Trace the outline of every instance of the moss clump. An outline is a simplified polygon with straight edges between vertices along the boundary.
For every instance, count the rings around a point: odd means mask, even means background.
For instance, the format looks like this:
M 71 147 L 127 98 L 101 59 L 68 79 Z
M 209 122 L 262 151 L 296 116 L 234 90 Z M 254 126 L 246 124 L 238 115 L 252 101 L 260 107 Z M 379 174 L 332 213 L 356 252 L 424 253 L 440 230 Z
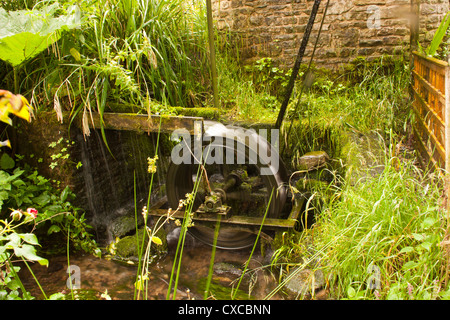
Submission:
M 143 246 L 144 250 L 148 245 L 148 235 L 145 229 L 142 228 L 138 230 L 137 236 L 136 234 L 124 237 L 116 243 L 116 247 L 115 258 L 119 260 L 126 260 L 137 261 L 139 258 L 139 252 Z M 161 228 L 156 235 L 162 242 L 161 246 L 154 243 L 151 244 L 151 248 L 150 252 L 154 260 L 163 257 L 167 252 L 167 248 L 166 235 L 163 229 Z M 144 244 L 142 244 L 142 240 L 144 240 Z
M 215 108 L 207 107 L 196 108 L 192 108 L 174 107 L 173 109 L 177 115 L 196 117 L 201 117 L 206 119 L 215 120 L 219 120 L 221 114 L 219 109 Z

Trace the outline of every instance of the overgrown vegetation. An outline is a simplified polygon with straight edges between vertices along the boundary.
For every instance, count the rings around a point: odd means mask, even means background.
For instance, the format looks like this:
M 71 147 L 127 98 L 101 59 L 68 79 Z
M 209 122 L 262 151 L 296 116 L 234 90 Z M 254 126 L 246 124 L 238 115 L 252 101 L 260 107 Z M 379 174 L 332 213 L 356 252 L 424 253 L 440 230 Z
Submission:
M 313 227 L 300 234 L 284 235 L 270 267 L 283 277 L 288 268 L 314 266 L 326 275 L 328 289 L 336 299 L 449 299 L 450 295 L 448 284 L 447 222 L 446 209 L 442 203 L 443 183 L 436 174 L 422 171 L 410 157 L 398 151 L 398 146 L 407 145 L 410 135 L 409 67 L 406 60 L 383 57 L 370 62 L 362 57 L 335 73 L 314 68 L 315 81 L 299 98 L 305 69 L 300 74 L 285 123 L 300 123 L 288 138 L 303 143 L 292 147 L 297 157 L 323 146 L 323 132 L 332 128 L 331 135 L 350 130 L 366 133 L 375 132 L 386 140 L 384 169 L 380 174 L 350 183 L 338 176 L 330 187 L 336 195 L 321 203 L 321 213 Z M 199 3 L 180 0 L 133 0 L 41 1 L 2 1 L 1 6 L 7 10 L 32 10 L 36 12 L 52 7 L 48 19 L 68 16 L 76 3 L 81 14 L 74 29 L 62 23 L 53 46 L 18 63 L 0 63 L 0 88 L 13 89 L 29 97 L 37 112 L 54 108 L 59 118 L 64 111 L 84 119 L 84 133 L 88 134 L 89 112 L 123 111 L 161 113 L 175 112 L 171 107 L 206 107 L 212 104 L 206 43 L 204 9 Z M 39 244 L 35 235 L 61 234 L 74 246 L 90 252 L 98 252 L 82 213 L 71 205 L 70 200 L 73 195 L 68 188 L 54 189 L 48 180 L 26 165 L 17 168 L 17 155 L 11 156 L 5 152 L 0 160 L 0 192 L 2 216 L 0 232 L 0 267 L 9 270 L 0 286 L 0 298 L 31 298 L 18 279 L 16 267 L 11 267 L 13 255 L 44 263 L 45 259 L 36 255 Z M 290 72 L 276 67 L 270 58 L 264 58 L 243 69 L 238 60 L 238 50 L 219 40 L 218 48 L 219 97 L 224 117 L 241 120 L 274 122 Z M 157 234 L 162 224 L 150 227 L 145 224 L 144 238 L 152 240 L 136 239 L 140 246 L 135 298 L 146 297 L 151 246 L 161 244 Z M 191 219 L 187 215 L 184 221 L 167 298 L 175 298 L 184 238 Z M 189 206 L 189 198 L 182 204 Z
M 418 164 L 417 155 L 412 152 L 410 125 L 412 118 L 408 93 L 409 83 L 409 69 L 405 61 L 383 58 L 372 62 L 358 59 L 346 67 L 341 74 L 333 77 L 319 77 L 299 104 L 298 113 L 290 115 L 306 125 L 307 129 L 295 131 L 291 134 L 302 135 L 299 141 L 311 141 L 305 146 L 300 146 L 304 152 L 320 148 L 320 138 L 324 133 L 313 128 L 318 125 L 337 134 L 346 130 L 355 130 L 362 133 L 374 132 L 385 140 L 384 161 L 374 164 L 383 168 L 379 174 L 373 174 L 372 167 L 368 167 L 359 179 L 348 181 L 338 174 L 328 188 L 334 192 L 334 197 L 324 196 L 324 202 L 319 204 L 321 212 L 312 228 L 300 234 L 284 236 L 280 246 L 274 255 L 273 266 L 277 266 L 282 274 L 294 268 L 320 270 L 326 277 L 326 288 L 332 297 L 339 299 L 449 299 L 447 237 L 448 220 L 442 179 L 436 172 L 424 172 Z M 320 197 L 320 190 L 315 195 Z

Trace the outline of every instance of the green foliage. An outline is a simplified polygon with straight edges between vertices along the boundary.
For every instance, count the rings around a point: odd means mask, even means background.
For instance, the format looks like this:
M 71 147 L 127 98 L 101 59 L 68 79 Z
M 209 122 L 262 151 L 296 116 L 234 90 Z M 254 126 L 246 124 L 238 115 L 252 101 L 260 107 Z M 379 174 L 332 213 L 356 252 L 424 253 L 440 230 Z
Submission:
M 62 192 L 53 188 L 49 180 L 38 174 L 37 170 L 32 170 L 27 167 L 24 169 L 18 168 L 14 169 L 11 173 L 5 170 L 0 170 L 0 204 L 1 216 L 6 218 L 12 209 L 29 208 L 36 208 L 39 213 L 35 220 L 36 224 L 36 231 L 48 235 L 55 233 L 61 233 L 70 237 L 71 242 L 76 249 L 82 249 L 89 252 L 98 254 L 98 252 L 95 242 L 89 232 L 90 226 L 86 224 L 86 220 L 83 213 L 79 213 L 79 209 L 75 208 L 70 202 L 75 196 L 68 186 Z
M 22 168 L 15 168 L 15 162 L 10 156 L 4 153 L 0 162 L 0 258 L 0 299 L 28 299 L 32 298 L 23 286 L 17 274 L 19 267 L 13 266 L 12 261 L 18 258 L 26 261 L 37 262 L 44 265 L 48 265 L 48 260 L 40 256 L 47 250 L 41 247 L 37 237 L 48 238 L 55 234 L 60 234 L 69 239 L 74 249 L 80 249 L 96 255 L 101 254 L 89 231 L 90 226 L 86 222 L 84 215 L 79 213 L 77 208 L 73 207 L 70 201 L 75 196 L 67 186 L 62 192 L 53 188 L 49 180 L 39 175 L 37 171 L 28 167 Z M 21 289 L 21 296 L 18 289 Z
M 367 179 L 361 179 L 354 185 L 344 183 L 343 187 L 338 189 L 339 200 L 334 199 L 325 205 L 315 227 L 306 234 L 302 240 L 308 245 L 297 245 L 291 249 L 306 260 L 310 257 L 321 261 L 320 268 L 328 275 L 329 287 L 335 297 L 341 299 L 442 299 L 448 290 L 445 286 L 445 269 L 446 259 L 442 245 L 446 232 L 445 210 L 440 204 L 442 193 L 441 183 L 437 180 L 432 181 L 409 161 L 401 161 L 397 158 L 387 158 L 384 171 L 380 175 Z M 370 285 L 376 276 L 376 285 Z
M 392 59 L 388 57 L 384 57 L 370 62 L 361 58 L 354 61 L 337 74 L 333 76 L 319 70 L 314 71 L 317 75 L 310 91 L 303 95 L 300 101 L 294 95 L 287 117 L 301 120 L 306 119 L 313 123 L 329 123 L 336 127 L 350 127 L 360 131 L 366 132 L 377 129 L 381 134 L 389 134 L 391 129 L 396 133 L 404 134 L 408 128 L 411 112 L 408 90 L 410 78 L 407 62 L 402 59 Z M 297 108 L 297 113 L 292 112 Z
M 245 66 L 245 70 L 250 73 L 253 82 L 257 90 L 261 90 L 261 88 L 264 88 L 276 96 L 282 94 L 283 90 L 287 85 L 289 81 L 292 72 L 292 68 L 286 71 L 274 66 L 272 58 L 261 58 L 252 65 Z M 299 75 L 300 78 L 303 74 L 302 72 Z
M 69 160 L 70 160 L 69 148 L 76 143 L 75 142 L 75 141 L 64 140 L 64 138 L 61 138 L 56 141 L 50 143 L 48 147 L 54 151 L 50 156 L 50 157 L 52 161 L 49 166 L 52 170 L 60 164 L 60 161 Z M 77 169 L 81 167 L 83 163 L 79 162 L 76 165 L 73 161 L 71 162 L 75 165 Z
M 224 108 L 224 112 L 236 119 L 254 120 L 261 121 L 274 119 L 275 111 L 280 105 L 278 98 L 270 92 L 269 88 L 275 84 L 272 81 L 269 86 L 262 82 L 261 78 L 263 78 L 265 73 L 258 70 L 259 66 L 266 65 L 266 60 L 262 60 L 261 65 L 248 66 L 244 71 L 236 60 L 236 56 L 231 52 L 226 51 L 224 52 L 218 52 L 217 56 L 218 76 L 218 84 L 220 105 Z M 264 66 L 260 70 L 267 70 Z
M 20 10 L 27 9 L 32 9 L 34 5 L 35 6 L 38 1 L 39 0 L 2 0 L 0 3 L 0 8 L 2 8 L 8 11 Z
M 450 25 L 450 12 L 448 12 L 443 18 L 437 30 L 436 30 L 432 40 L 429 46 L 423 50 L 425 54 L 432 57 L 436 56 L 439 49 L 446 35 Z
M 53 17 L 60 6 L 56 3 L 41 10 L 30 11 L 28 10 L 8 12 L 0 7 L 0 25 L 5 26 L 0 29 L 0 59 L 8 62 L 13 66 L 17 66 L 21 64 L 25 61 L 34 57 L 58 40 L 62 34 L 62 30 L 74 28 L 78 25 L 76 18 L 75 7 L 71 8 L 69 15 Z

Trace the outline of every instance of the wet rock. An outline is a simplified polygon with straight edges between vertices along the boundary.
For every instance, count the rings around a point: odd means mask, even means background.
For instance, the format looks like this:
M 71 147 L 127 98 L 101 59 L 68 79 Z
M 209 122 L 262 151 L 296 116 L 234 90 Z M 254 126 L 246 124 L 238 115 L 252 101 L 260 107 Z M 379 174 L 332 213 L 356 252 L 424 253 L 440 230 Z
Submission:
M 291 277 L 287 282 L 284 287 L 288 289 L 293 293 L 299 296 L 304 296 L 311 292 L 321 288 L 325 285 L 325 281 L 323 273 L 321 270 L 316 270 L 304 269 L 300 270 L 295 268 L 287 277 Z
M 297 165 L 297 170 L 304 170 L 309 171 L 317 169 L 325 166 L 330 158 L 326 152 L 324 151 L 313 151 L 305 154 L 301 157 L 299 159 Z
M 181 227 L 173 227 L 174 223 L 167 223 L 165 228 L 167 236 L 166 237 L 167 242 L 168 250 L 171 251 L 175 252 L 177 247 L 181 231 Z M 195 240 L 192 235 L 188 232 L 187 232 L 185 236 L 184 243 L 184 248 L 193 248 L 200 244 Z
M 132 233 L 135 233 L 136 229 L 136 219 L 133 211 L 133 214 L 119 216 L 111 221 L 108 226 L 108 237 L 112 240 L 117 238 L 121 238 Z M 142 225 L 144 222 L 142 215 L 138 215 L 138 220 L 137 222 L 138 226 Z
M 241 276 L 243 271 L 241 270 L 240 266 L 237 265 L 229 262 L 219 262 L 214 264 L 214 273 L 218 275 L 224 275 L 224 274 L 228 275 L 232 275 L 237 277 Z

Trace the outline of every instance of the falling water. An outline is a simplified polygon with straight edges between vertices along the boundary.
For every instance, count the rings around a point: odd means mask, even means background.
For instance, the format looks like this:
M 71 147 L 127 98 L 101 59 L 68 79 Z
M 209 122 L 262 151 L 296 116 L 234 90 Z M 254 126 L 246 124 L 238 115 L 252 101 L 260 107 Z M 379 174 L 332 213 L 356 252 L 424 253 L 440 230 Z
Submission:
M 98 238 L 97 241 L 104 244 L 109 241 L 107 231 L 109 223 L 118 216 L 133 213 L 136 205 L 138 209 L 147 204 L 148 196 L 151 180 L 151 176 L 147 171 L 147 158 L 155 156 L 156 137 L 152 135 L 138 134 L 132 132 L 116 131 L 106 131 L 105 134 L 108 145 L 106 145 L 98 131 L 93 131 L 86 141 L 80 133 L 77 138 L 80 149 L 80 156 L 82 164 L 82 172 L 79 180 L 78 203 L 86 212 L 90 223 L 95 229 Z M 152 182 L 152 201 L 162 196 L 164 192 L 165 172 L 167 165 L 166 157 L 160 149 L 158 153 L 159 160 L 157 173 Z

